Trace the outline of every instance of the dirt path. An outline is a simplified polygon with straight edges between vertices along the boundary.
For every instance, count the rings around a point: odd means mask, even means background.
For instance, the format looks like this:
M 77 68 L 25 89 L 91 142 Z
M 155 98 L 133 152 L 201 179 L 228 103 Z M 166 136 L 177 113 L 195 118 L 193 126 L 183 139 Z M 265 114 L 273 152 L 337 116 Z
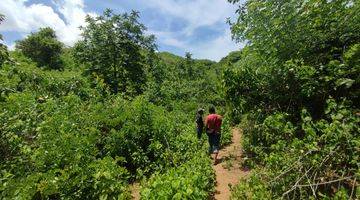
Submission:
M 131 185 L 130 188 L 131 194 L 134 200 L 140 200 L 140 185 L 139 183 L 135 183 Z
M 232 130 L 233 134 L 232 143 L 223 149 L 221 149 L 218 156 L 219 162 L 218 164 L 213 166 L 216 173 L 216 182 L 217 180 L 216 191 L 213 199 L 220 200 L 228 200 L 231 195 L 230 186 L 234 186 L 238 183 L 240 178 L 247 176 L 250 173 L 246 170 L 242 170 L 240 165 L 242 152 L 241 147 L 241 139 L 242 131 L 239 129 L 235 128 Z

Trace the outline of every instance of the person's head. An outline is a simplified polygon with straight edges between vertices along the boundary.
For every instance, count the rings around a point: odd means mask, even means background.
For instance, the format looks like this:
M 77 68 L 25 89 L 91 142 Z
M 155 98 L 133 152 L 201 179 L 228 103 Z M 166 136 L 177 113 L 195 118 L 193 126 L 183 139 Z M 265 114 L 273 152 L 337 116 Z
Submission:
M 209 113 L 211 114 L 215 114 L 216 110 L 215 112 L 215 107 L 214 106 L 210 106 L 209 109 Z
M 199 115 L 203 115 L 204 111 L 204 110 L 205 109 L 199 108 L 197 112 Z

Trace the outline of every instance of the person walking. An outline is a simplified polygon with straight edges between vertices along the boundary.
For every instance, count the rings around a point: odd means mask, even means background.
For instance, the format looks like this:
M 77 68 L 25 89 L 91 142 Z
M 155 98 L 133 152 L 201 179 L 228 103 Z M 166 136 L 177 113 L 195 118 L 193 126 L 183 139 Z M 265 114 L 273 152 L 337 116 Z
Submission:
M 206 118 L 205 123 L 206 132 L 208 136 L 209 142 L 209 153 L 211 154 L 215 154 L 214 159 L 214 164 L 217 164 L 217 159 L 219 151 L 220 144 L 221 132 L 222 116 L 216 114 L 215 107 L 211 106 L 209 109 L 209 114 Z
M 201 138 L 204 128 L 204 121 L 203 119 L 204 109 L 200 108 L 201 109 L 198 109 L 196 116 L 196 120 L 197 134 L 198 139 L 201 140 Z

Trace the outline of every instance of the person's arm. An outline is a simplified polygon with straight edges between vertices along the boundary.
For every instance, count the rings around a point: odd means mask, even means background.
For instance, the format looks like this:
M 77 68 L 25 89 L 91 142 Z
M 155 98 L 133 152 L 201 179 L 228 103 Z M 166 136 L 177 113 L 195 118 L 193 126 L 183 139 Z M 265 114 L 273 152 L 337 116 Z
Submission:
M 219 115 L 218 116 L 219 120 L 222 121 L 223 120 L 223 116 Z
M 220 134 L 221 132 L 222 123 L 223 117 L 220 115 L 218 115 L 219 125 L 218 130 Z
M 205 120 L 205 125 L 204 123 L 206 129 L 207 127 L 208 121 L 208 117 L 206 117 Z

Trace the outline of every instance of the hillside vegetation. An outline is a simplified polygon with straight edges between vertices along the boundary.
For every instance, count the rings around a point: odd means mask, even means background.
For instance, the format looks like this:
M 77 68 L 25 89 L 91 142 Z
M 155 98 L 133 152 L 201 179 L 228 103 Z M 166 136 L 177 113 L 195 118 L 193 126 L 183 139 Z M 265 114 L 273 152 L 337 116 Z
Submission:
M 196 137 L 194 121 L 195 112 L 200 107 L 206 107 L 213 103 L 220 107 L 222 102 L 216 100 L 219 95 L 216 88 L 220 86 L 218 66 L 212 61 L 192 59 L 190 54 L 185 58 L 166 53 L 155 53 L 155 44 L 139 31 L 125 38 L 119 37 L 116 42 L 129 45 L 118 51 L 111 50 L 116 46 L 106 45 L 109 49 L 97 57 L 96 51 L 106 40 L 98 41 L 94 34 L 102 33 L 105 39 L 108 34 L 103 27 L 129 22 L 144 29 L 143 25 L 136 23 L 137 15 L 117 15 L 108 10 L 103 14 L 108 19 L 102 24 L 92 24 L 83 30 L 88 42 L 92 42 L 92 50 L 82 40 L 73 48 L 61 49 L 61 55 L 57 56 L 58 46 L 51 45 L 59 43 L 50 28 L 39 30 L 18 43 L 16 51 L 10 53 L 0 68 L 0 152 L 0 169 L 1 173 L 0 186 L 0 199 L 131 199 L 129 185 L 134 181 L 144 180 L 141 194 L 144 199 L 155 199 L 169 197 L 180 199 L 206 199 L 214 188 L 214 175 L 206 152 L 205 139 L 200 144 Z M 26 53 L 30 51 L 41 52 L 45 47 L 47 55 L 53 55 L 53 62 L 62 65 L 55 67 L 40 57 L 41 53 L 34 58 Z M 141 42 L 132 40 L 135 34 L 139 39 L 150 42 L 146 49 Z M 107 58 L 123 55 L 125 51 L 129 56 L 111 60 Z M 230 133 L 228 128 L 226 134 L 224 142 L 230 142 Z M 110 35 L 123 34 L 122 30 L 117 30 Z M 128 73 L 134 73 L 133 78 Z M 88 18 L 89 21 L 98 19 Z M 138 66 L 134 67 L 134 61 Z
M 243 182 L 234 190 L 233 199 L 355 199 L 359 195 L 360 139 L 359 117 L 360 71 L 360 6 L 359 1 L 350 1 L 346 0 L 330 1 L 313 0 L 307 1 L 272 1 L 250 0 L 240 6 L 238 20 L 231 25 L 234 38 L 241 41 L 247 41 L 248 45 L 238 54 L 239 59 L 228 66 L 224 73 L 223 80 L 228 111 L 234 123 L 240 122 L 244 130 L 243 146 L 247 154 L 246 163 L 254 168 L 251 178 Z
M 221 146 L 231 143 L 231 126 L 240 126 L 242 130 L 243 157 L 239 166 L 251 169 L 250 175 L 235 186 L 231 186 L 232 199 L 357 199 L 360 193 L 360 127 L 359 89 L 360 85 L 360 5 L 359 1 L 343 0 L 272 1 L 258 0 L 249 0 L 242 4 L 239 0 L 228 0 L 239 7 L 237 11 L 238 19 L 229 22 L 234 40 L 246 43 L 243 49 L 233 52 L 218 62 L 207 60 L 193 59 L 190 52 L 181 57 L 167 52 L 157 52 L 156 37 L 146 34 L 146 27 L 139 22 L 139 12 L 118 14 L 106 9 L 103 14 L 95 17 L 87 16 L 87 27 L 81 27 L 83 38 L 72 47 L 67 47 L 58 40 L 53 29 L 45 27 L 16 42 L 15 51 L 9 51 L 5 45 L 0 44 L 0 199 L 132 199 L 130 187 L 134 183 L 140 183 L 140 199 L 211 199 L 215 191 L 215 173 L 207 149 L 206 135 L 199 141 L 196 136 L 194 118 L 198 108 L 208 108 L 212 104 L 223 117 Z M 0 23 L 7 17 L 0 14 Z

